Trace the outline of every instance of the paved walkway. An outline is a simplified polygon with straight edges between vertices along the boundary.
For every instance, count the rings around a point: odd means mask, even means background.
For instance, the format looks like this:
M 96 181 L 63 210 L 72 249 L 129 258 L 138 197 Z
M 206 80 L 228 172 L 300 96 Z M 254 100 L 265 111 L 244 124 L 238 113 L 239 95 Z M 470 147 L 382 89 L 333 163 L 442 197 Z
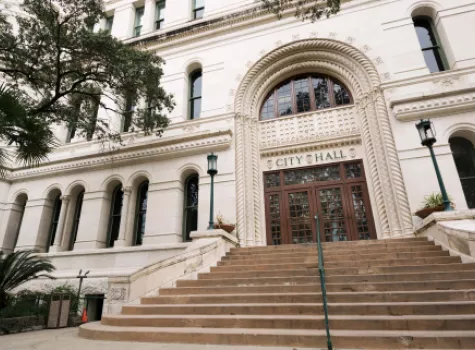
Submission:
M 202 345 L 176 344 L 146 343 L 117 342 L 101 341 L 94 341 L 80 338 L 77 334 L 78 330 L 76 327 L 56 330 L 45 330 L 21 333 L 12 335 L 0 336 L 0 350 L 103 350 L 193 350 L 302 350 L 294 348 L 243 346 Z M 305 350 L 313 350 L 306 347 Z

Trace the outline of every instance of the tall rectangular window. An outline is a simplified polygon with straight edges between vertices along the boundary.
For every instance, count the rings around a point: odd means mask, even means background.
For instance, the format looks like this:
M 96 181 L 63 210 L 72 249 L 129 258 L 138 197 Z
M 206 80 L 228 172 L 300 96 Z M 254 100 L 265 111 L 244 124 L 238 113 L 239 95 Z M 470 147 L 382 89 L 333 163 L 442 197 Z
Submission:
M 135 23 L 134 32 L 134 37 L 140 36 L 143 24 L 144 8 L 145 7 L 141 7 L 136 9 Z
M 156 16 L 155 29 L 162 29 L 164 24 L 165 14 L 165 7 L 166 3 L 165 0 L 158 0 L 156 4 Z
M 427 66 L 431 73 L 445 71 L 446 69 L 445 56 L 436 31 L 431 18 L 423 16 L 421 17 L 417 17 L 413 19 L 416 31 Z
M 109 16 L 111 17 L 107 17 L 105 22 L 105 26 L 104 30 L 110 34 L 111 33 L 114 19 L 114 16 Z
M 193 19 L 199 19 L 203 18 L 205 6 L 205 0 L 193 0 Z

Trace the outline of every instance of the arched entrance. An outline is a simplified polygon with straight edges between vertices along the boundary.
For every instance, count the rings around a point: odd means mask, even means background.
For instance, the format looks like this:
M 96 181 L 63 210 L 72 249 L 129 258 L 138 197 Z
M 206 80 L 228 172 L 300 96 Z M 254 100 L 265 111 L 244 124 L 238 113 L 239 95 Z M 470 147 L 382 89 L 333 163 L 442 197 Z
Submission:
M 263 170 L 260 165 L 261 151 L 259 140 L 259 114 L 261 106 L 271 90 L 281 82 L 298 74 L 317 73 L 330 75 L 351 89 L 359 121 L 357 133 L 363 145 L 365 156 L 365 164 L 378 237 L 383 238 L 396 237 L 412 233 L 413 228 L 411 215 L 385 101 L 380 86 L 380 78 L 372 62 L 360 51 L 349 45 L 338 41 L 325 39 L 308 39 L 294 42 L 274 50 L 253 65 L 241 82 L 235 100 L 237 210 L 238 234 L 242 245 L 263 245 L 265 240 L 264 227 Z M 344 139 L 347 135 L 336 135 L 330 137 L 312 140 L 313 143 L 330 143 L 334 139 Z

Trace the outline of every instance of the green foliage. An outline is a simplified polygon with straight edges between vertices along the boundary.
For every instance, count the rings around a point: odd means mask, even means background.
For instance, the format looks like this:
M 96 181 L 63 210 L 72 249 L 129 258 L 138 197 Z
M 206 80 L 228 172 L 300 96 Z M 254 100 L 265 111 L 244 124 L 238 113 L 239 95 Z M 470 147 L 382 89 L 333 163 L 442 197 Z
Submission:
M 37 256 L 34 251 L 19 251 L 5 255 L 3 252 L 0 252 L 0 309 L 4 308 L 7 304 L 8 296 L 7 292 L 32 279 L 40 277 L 54 278 L 48 274 L 54 271 L 55 267 L 45 258 Z
M 140 101 L 145 101 L 146 108 L 138 108 L 134 110 L 132 123 L 147 133 L 154 131 L 160 134 L 169 122 L 164 112 L 172 110 L 174 103 L 171 95 L 167 94 L 160 85 L 163 60 L 154 53 L 123 43 L 104 31 L 94 32 L 90 29 L 104 17 L 102 0 L 60 0 L 56 1 L 24 0 L 22 8 L 27 15 L 17 15 L 18 30 L 13 31 L 12 27 L 0 13 L 0 76 L 4 76 L 9 85 L 6 91 L 18 100 L 15 109 L 9 111 L 8 117 L 12 125 L 18 125 L 26 134 L 11 138 L 0 130 L 0 139 L 5 138 L 12 144 L 19 146 L 17 159 L 36 164 L 51 150 L 52 138 L 50 128 L 53 124 L 63 123 L 76 128 L 78 134 L 96 134 L 98 138 L 118 138 L 118 134 L 111 132 L 109 127 L 112 116 L 117 114 L 125 116 L 127 112 L 125 99 L 128 95 L 132 105 L 138 106 Z M 107 111 L 108 117 L 98 120 L 95 110 L 98 104 Z M 29 134 L 33 126 L 35 130 L 34 136 Z M 73 103 L 77 100 L 85 103 Z M 40 147 L 32 147 L 35 143 Z
M 54 136 L 49 127 L 48 123 L 38 115 L 28 115 L 23 99 L 18 93 L 2 84 L 0 87 L 0 136 L 7 145 L 17 145 L 16 159 L 25 163 L 30 166 L 38 164 L 42 160 L 44 160 L 55 144 Z M 0 149 L 0 174 L 3 174 L 5 169 L 2 165 L 9 158 L 6 152 Z
M 8 318 L 30 316 L 47 316 L 48 312 L 48 308 L 50 297 L 48 294 L 28 291 L 24 291 L 24 292 L 15 296 L 9 296 L 6 307 L 0 309 L 0 318 Z
M 442 206 L 444 206 L 444 202 L 443 197 L 441 193 L 433 193 L 429 195 L 424 197 L 424 200 L 422 204 L 424 209 L 425 208 L 434 208 Z M 452 202 L 451 198 L 449 196 L 449 200 Z
M 309 20 L 314 22 L 324 16 L 328 17 L 339 12 L 340 10 L 340 4 L 347 1 L 345 0 L 260 0 L 265 8 L 269 11 L 276 14 L 280 19 L 282 16 L 284 11 L 288 9 L 294 9 L 294 15 L 303 20 Z

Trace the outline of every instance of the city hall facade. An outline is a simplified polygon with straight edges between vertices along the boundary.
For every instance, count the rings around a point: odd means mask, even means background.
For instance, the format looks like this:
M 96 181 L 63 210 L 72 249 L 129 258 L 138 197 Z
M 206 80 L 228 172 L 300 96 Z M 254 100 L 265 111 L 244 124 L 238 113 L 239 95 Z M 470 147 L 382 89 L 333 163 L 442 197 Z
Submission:
M 242 246 L 307 243 L 316 241 L 315 215 L 319 214 L 321 236 L 326 242 L 411 237 L 418 219 L 413 216 L 426 195 L 440 191 L 429 152 L 421 143 L 415 124 L 421 119 L 431 119 L 438 134 L 434 148 L 449 195 L 458 209 L 475 208 L 475 48 L 466 36 L 475 31 L 475 4 L 468 0 L 407 0 L 391 1 L 356 0 L 344 2 L 339 14 L 313 22 L 296 19 L 290 9 L 281 18 L 256 8 L 256 2 L 247 0 L 105 1 L 107 18 L 96 26 L 129 43 L 154 52 L 165 60 L 162 86 L 173 95 L 177 105 L 169 115 L 171 122 L 161 137 L 134 131 L 122 116 L 99 109 L 97 118 L 108 121 L 113 130 L 122 132 L 123 143 L 85 139 L 66 126 L 55 127 L 60 145 L 39 167 L 29 168 L 13 163 L 0 183 L 0 238 L 1 250 L 34 249 L 53 259 L 60 280 L 74 279 L 79 269 L 91 269 L 90 288 L 105 291 L 108 277 L 134 271 L 187 250 L 192 232 L 209 226 L 210 188 L 211 179 L 207 172 L 207 154 L 218 154 L 218 173 L 215 177 L 215 213 L 236 226 L 234 233 Z M 15 3 L 3 1 L 5 11 L 15 11 Z

